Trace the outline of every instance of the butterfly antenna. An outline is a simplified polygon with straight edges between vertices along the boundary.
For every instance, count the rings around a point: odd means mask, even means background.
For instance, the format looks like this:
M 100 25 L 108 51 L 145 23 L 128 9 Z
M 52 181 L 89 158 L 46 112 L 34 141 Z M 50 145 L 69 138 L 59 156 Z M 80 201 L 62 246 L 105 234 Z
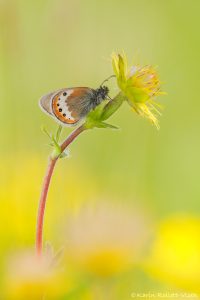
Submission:
M 110 76 L 102 82 L 100 86 L 102 86 L 105 82 L 109 81 L 109 79 L 116 77 L 116 75 L 112 75 Z
M 111 101 L 113 100 L 108 94 L 106 98 Z

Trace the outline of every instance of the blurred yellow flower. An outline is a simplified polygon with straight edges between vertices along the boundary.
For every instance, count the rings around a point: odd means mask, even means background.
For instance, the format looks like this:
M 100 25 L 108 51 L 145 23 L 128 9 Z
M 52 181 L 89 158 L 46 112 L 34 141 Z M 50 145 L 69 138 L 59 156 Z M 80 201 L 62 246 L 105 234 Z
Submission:
M 200 219 L 192 216 L 183 216 L 177 215 L 168 219 L 161 224 L 156 238 L 153 244 L 151 255 L 146 266 L 148 271 L 153 275 L 160 279 L 177 286 L 178 287 L 193 292 L 200 293 Z
M 142 252 L 150 234 L 150 228 L 148 222 L 143 213 L 137 210 L 133 212 L 129 208 L 100 202 L 97 206 L 91 208 L 91 204 L 81 210 L 76 219 L 69 220 L 66 232 L 67 239 L 68 261 L 70 257 L 73 265 L 74 263 L 76 269 L 101 277 L 106 277 L 114 275 L 132 268 L 137 261 L 141 258 Z
M 36 213 L 41 186 L 42 177 L 44 173 L 46 165 L 46 160 L 42 157 L 28 153 L 24 153 L 16 159 L 5 156 L 1 161 L 1 165 L 2 171 L 0 175 L 0 190 L 1 208 L 3 212 L 1 219 L 2 226 L 0 228 L 0 233 L 1 237 L 4 242 L 0 248 L 0 262 L 3 254 L 7 251 L 7 247 L 11 247 L 11 249 L 16 249 L 23 246 L 29 246 L 33 244 L 33 239 L 35 236 Z M 80 164 L 72 163 L 66 161 L 61 164 L 53 179 L 51 188 L 49 192 L 49 197 L 47 206 L 48 212 L 47 225 L 45 229 L 45 239 L 55 239 L 59 238 L 58 234 L 54 231 L 56 221 L 59 217 L 60 221 L 67 210 L 70 214 L 74 214 L 79 209 L 80 203 L 91 197 L 92 199 L 97 193 L 96 182 L 88 174 L 85 170 L 85 166 Z M 66 163 L 67 165 L 70 176 L 66 175 Z M 7 222 L 10 218 L 13 222 Z M 76 188 L 78 183 L 79 189 Z M 59 201 L 59 205 L 55 204 Z
M 156 115 L 160 113 L 156 106 L 160 106 L 154 101 L 154 97 L 160 95 L 165 94 L 160 91 L 160 81 L 157 74 L 156 70 L 152 66 L 148 65 L 143 67 L 135 66 L 128 68 L 127 58 L 124 54 L 122 55 L 113 53 L 112 58 L 112 63 L 114 72 L 117 78 L 118 85 L 119 87 L 126 97 L 128 102 L 135 112 L 142 116 L 148 118 L 158 129 L 159 127 L 158 121 Z

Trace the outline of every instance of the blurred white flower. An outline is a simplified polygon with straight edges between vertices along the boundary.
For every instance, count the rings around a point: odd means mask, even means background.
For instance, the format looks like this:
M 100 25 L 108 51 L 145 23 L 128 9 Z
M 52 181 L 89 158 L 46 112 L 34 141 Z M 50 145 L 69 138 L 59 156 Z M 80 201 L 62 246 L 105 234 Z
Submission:
M 5 299 L 11 300 L 30 300 L 43 299 L 44 296 L 47 296 L 47 299 L 55 300 L 69 290 L 70 285 L 68 280 L 64 280 L 61 276 L 57 269 L 52 265 L 52 255 L 44 255 L 43 257 L 39 258 L 34 254 L 30 252 L 26 252 L 14 256 L 10 259 L 7 268 L 5 277 Z
M 82 270 L 99 276 L 110 276 L 128 269 L 134 266 L 140 258 L 151 233 L 151 227 L 144 213 L 138 210 L 133 210 L 129 207 L 125 207 L 121 205 L 105 203 L 100 202 L 96 207 L 89 206 L 82 208 L 76 218 L 71 218 L 68 223 L 66 235 L 67 241 L 67 246 L 68 254 L 77 267 Z

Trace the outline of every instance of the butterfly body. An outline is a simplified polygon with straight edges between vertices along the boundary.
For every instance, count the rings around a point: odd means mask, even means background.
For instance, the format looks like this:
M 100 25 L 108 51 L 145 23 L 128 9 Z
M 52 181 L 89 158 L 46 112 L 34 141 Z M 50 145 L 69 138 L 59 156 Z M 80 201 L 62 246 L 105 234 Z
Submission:
M 101 86 L 97 89 L 92 89 L 87 87 L 65 88 L 48 94 L 42 97 L 39 102 L 42 109 L 43 110 L 54 118 L 58 122 L 65 126 L 73 126 L 75 125 L 104 100 L 107 98 L 109 90 L 106 86 Z

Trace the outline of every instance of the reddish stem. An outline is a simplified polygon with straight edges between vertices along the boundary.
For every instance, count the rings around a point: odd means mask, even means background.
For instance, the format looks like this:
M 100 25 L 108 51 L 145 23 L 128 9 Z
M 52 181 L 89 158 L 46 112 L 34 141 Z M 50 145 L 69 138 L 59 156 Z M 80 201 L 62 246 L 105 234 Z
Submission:
M 38 212 L 37 222 L 36 237 L 36 251 L 39 257 L 42 255 L 43 233 L 43 226 L 45 209 L 48 192 L 49 187 L 51 179 L 53 174 L 54 168 L 59 157 L 53 158 L 50 157 L 49 165 L 48 166 L 45 177 L 44 178 L 42 189 L 39 203 Z M 83 124 L 81 126 L 74 130 L 68 137 L 61 145 L 61 153 L 69 146 L 78 135 L 86 129 Z

